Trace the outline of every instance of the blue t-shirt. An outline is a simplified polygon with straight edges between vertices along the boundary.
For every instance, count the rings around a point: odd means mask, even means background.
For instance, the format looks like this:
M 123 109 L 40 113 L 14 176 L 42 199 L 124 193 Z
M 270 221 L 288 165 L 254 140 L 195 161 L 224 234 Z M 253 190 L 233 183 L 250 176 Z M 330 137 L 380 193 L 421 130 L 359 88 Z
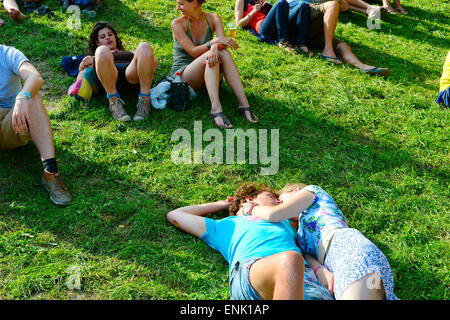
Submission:
M 206 230 L 205 234 L 200 238 L 208 244 L 208 245 L 222 254 L 229 264 L 229 272 L 237 262 L 247 258 L 259 257 L 261 258 L 278 253 L 286 251 L 296 251 L 302 253 L 296 244 L 296 234 L 295 229 L 291 227 L 288 220 L 277 223 L 268 222 L 252 216 L 232 216 L 220 220 L 216 220 L 205 218 Z
M 23 62 L 28 61 L 28 60 L 23 53 L 13 47 L 9 47 L 4 45 L 0 45 L 0 108 L 6 108 L 10 109 L 14 106 L 16 95 L 20 92 L 22 87 L 19 75 L 19 69 Z

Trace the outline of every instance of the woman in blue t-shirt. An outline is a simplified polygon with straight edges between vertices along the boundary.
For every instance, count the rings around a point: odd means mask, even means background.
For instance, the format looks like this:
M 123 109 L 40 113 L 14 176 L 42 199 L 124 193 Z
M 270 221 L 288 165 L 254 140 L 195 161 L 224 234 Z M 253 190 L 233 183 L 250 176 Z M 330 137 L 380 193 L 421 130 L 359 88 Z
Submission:
M 276 206 L 263 206 L 256 204 L 248 204 L 240 211 L 244 212 L 250 211 L 252 216 L 261 218 L 268 221 L 276 222 L 298 217 L 298 227 L 297 238 L 299 246 L 305 254 L 305 258 L 318 277 L 320 282 L 329 288 L 333 292 L 336 299 L 386 299 L 391 300 L 398 299 L 393 292 L 394 284 L 392 270 L 386 257 L 378 248 L 359 231 L 349 227 L 344 216 L 330 195 L 318 186 L 307 186 L 303 184 L 290 184 L 281 190 L 279 199 L 283 204 Z
M 172 225 L 205 241 L 208 245 L 222 254 L 229 264 L 230 298 L 235 299 L 255 300 L 266 299 L 332 299 L 327 290 L 305 272 L 305 264 L 300 251 L 295 241 L 295 231 L 288 221 L 274 223 L 253 217 L 239 215 L 235 215 L 219 220 L 204 217 L 212 213 L 227 210 L 232 214 L 236 213 L 247 199 L 262 206 L 274 206 L 280 203 L 274 193 L 268 187 L 251 184 L 247 184 L 238 188 L 232 199 L 199 205 L 195 205 L 179 208 L 168 213 L 167 218 Z

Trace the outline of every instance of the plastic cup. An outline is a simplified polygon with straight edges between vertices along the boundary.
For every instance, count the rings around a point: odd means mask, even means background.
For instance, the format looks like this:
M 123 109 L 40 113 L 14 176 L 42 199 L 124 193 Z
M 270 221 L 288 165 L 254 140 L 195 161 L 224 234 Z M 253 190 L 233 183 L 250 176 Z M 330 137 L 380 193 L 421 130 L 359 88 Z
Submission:
M 235 22 L 230 22 L 229 24 L 228 22 L 229 37 L 231 38 L 235 38 L 237 35 L 237 27 Z

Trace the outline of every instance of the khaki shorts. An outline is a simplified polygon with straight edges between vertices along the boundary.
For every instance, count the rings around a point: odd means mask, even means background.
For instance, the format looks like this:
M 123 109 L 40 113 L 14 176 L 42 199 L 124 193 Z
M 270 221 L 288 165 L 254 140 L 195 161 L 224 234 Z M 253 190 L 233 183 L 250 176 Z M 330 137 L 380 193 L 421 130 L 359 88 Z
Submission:
M 25 145 L 30 141 L 30 136 L 29 132 L 21 135 L 15 133 L 12 126 L 12 117 L 13 109 L 0 108 L 0 149 L 14 149 Z
M 324 30 L 323 19 L 325 11 L 324 4 L 317 4 L 315 3 L 310 5 L 310 22 L 308 27 L 307 44 L 310 49 L 312 48 L 316 49 L 323 50 L 325 46 L 324 35 Z M 336 37 L 333 37 L 333 49 L 336 50 L 336 48 L 342 41 Z

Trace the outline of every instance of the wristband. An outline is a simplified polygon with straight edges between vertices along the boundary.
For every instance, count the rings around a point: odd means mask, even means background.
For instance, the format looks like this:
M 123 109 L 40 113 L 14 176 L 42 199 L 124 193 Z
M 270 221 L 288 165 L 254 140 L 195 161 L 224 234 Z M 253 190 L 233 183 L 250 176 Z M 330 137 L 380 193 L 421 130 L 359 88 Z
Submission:
M 255 204 L 252 204 L 249 210 L 248 215 L 251 216 L 252 214 L 252 210 L 255 209 L 253 208 L 259 204 L 253 203 Z
M 24 95 L 28 101 L 29 100 L 31 99 L 31 93 L 27 93 L 27 92 L 22 91 L 17 94 L 19 95 Z
M 323 265 L 319 265 L 314 271 L 314 274 L 316 274 L 316 273 L 322 266 Z

